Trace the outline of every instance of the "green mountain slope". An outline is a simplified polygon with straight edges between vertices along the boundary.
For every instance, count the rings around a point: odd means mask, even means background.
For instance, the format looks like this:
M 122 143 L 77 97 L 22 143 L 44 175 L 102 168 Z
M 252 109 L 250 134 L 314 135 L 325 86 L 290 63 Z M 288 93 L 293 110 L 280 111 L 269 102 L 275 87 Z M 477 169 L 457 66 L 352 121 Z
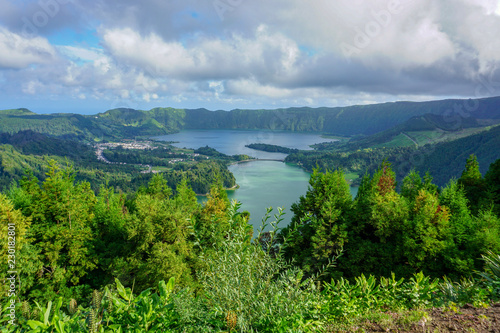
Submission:
M 339 149 L 331 150 L 332 145 L 326 144 L 318 145 L 323 150 L 307 151 L 302 151 L 288 155 L 285 161 L 299 165 L 311 172 L 316 166 L 322 170 L 342 168 L 346 173 L 355 173 L 360 176 L 366 171 L 373 174 L 384 159 L 392 164 L 399 182 L 413 169 L 419 171 L 422 175 L 429 171 L 438 186 L 444 186 L 449 179 L 460 177 L 467 159 L 471 154 L 475 154 L 480 165 L 480 171 L 484 174 L 491 163 L 500 158 L 500 125 L 482 128 L 480 132 L 461 138 L 455 138 L 455 140 L 423 145 L 417 148 L 415 144 L 406 146 L 402 145 L 394 147 L 371 147 L 358 149 L 352 145 L 339 145 Z
M 491 164 L 500 158 L 500 126 L 495 126 L 490 129 L 473 135 L 448 142 L 439 143 L 435 145 L 427 145 L 418 150 L 415 154 L 410 156 L 407 161 L 394 161 L 395 165 L 402 170 L 407 169 L 410 165 L 422 173 L 429 171 L 438 185 L 444 185 L 451 177 L 459 178 L 462 172 L 467 159 L 471 154 L 475 154 L 479 163 L 481 173 L 484 175 Z
M 325 132 L 340 135 L 369 135 L 386 130 L 403 123 L 411 118 L 427 114 L 440 115 L 442 120 L 433 119 L 449 129 L 460 128 L 463 124 L 462 120 L 470 117 L 487 121 L 499 122 L 500 118 L 500 97 L 486 99 L 470 100 L 448 100 L 425 102 L 402 102 L 331 108 L 293 108 L 269 110 L 234 110 L 229 112 L 221 111 L 209 111 L 205 109 L 186 110 L 186 122 L 184 128 L 195 129 L 238 129 L 260 129 L 298 131 Z M 428 116 L 428 120 L 432 120 L 432 116 Z M 467 112 L 466 106 L 472 111 Z M 471 109 L 470 105 L 477 106 Z
M 444 115 L 426 114 L 424 115 L 413 117 L 403 123 L 392 128 L 375 134 L 370 136 L 351 141 L 348 146 L 352 149 L 356 149 L 372 147 L 422 146 L 426 144 L 452 140 L 474 134 L 488 128 L 481 123 L 478 119 L 473 116 L 466 117 L 456 116 L 451 123 Z M 336 146 L 332 143 L 331 147 Z
M 0 132 L 16 133 L 25 129 L 54 136 L 72 137 L 82 141 L 109 140 L 139 136 L 148 136 L 161 135 L 178 131 L 182 129 L 261 129 L 328 133 L 346 136 L 363 135 L 365 136 L 391 129 L 413 118 L 413 126 L 420 128 L 430 125 L 453 130 L 474 125 L 469 123 L 473 118 L 479 125 L 498 123 L 500 119 L 500 97 L 472 100 L 449 100 L 425 102 L 402 102 L 331 108 L 293 108 L 269 110 L 251 110 L 211 111 L 204 109 L 190 109 L 156 108 L 148 111 L 128 109 L 113 109 L 97 115 L 87 116 L 72 114 L 61 114 L 41 115 L 35 114 L 25 109 L 0 111 Z M 419 122 L 419 116 L 425 116 L 423 120 Z
M 35 115 L 35 113 L 34 113 L 29 110 L 24 108 L 19 108 L 21 109 L 14 109 L 0 110 L 0 116 L 8 116 L 31 115 Z

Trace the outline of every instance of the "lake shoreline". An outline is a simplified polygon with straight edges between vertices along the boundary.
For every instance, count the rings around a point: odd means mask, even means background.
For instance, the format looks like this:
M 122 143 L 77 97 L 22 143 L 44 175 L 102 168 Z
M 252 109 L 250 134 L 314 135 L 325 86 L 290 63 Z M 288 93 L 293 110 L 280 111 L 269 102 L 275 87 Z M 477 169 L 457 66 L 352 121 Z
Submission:
M 240 188 L 240 185 L 238 184 L 236 184 L 232 187 L 228 188 L 224 188 L 225 191 L 234 191 Z M 206 193 L 204 194 L 196 194 L 196 196 L 202 197 L 206 197 L 210 194 L 208 193 Z

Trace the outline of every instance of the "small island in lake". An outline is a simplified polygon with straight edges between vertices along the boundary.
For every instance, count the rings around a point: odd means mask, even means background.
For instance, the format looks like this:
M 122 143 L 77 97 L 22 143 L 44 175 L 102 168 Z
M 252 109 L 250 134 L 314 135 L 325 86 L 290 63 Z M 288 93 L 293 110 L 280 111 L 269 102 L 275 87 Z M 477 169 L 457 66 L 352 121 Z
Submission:
M 299 150 L 298 149 L 290 148 L 285 147 L 276 145 L 261 143 L 251 143 L 253 144 L 245 145 L 245 147 L 257 150 L 268 152 L 273 152 L 289 154 L 299 152 Z

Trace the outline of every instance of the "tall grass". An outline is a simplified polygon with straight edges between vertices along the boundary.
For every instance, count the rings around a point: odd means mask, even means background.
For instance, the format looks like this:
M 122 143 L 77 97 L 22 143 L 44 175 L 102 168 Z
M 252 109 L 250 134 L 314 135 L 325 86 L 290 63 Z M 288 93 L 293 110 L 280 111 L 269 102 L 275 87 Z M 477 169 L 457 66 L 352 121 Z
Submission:
M 303 272 L 285 262 L 281 256 L 281 251 L 274 248 L 274 236 L 277 230 L 277 225 L 281 219 L 282 211 L 275 216 L 276 220 L 271 223 L 271 228 L 263 245 L 259 240 L 263 239 L 263 232 L 267 219 L 265 218 L 257 238 L 252 241 L 246 225 L 235 223 L 239 204 L 233 203 L 230 209 L 229 218 L 233 226 L 222 242 L 221 246 L 204 259 L 204 269 L 198 273 L 198 277 L 203 287 L 205 297 L 210 307 L 217 316 L 226 320 L 228 330 L 232 330 L 244 332 L 266 332 L 311 331 L 316 330 L 320 327 L 319 317 L 315 314 L 320 295 L 312 278 L 303 279 Z

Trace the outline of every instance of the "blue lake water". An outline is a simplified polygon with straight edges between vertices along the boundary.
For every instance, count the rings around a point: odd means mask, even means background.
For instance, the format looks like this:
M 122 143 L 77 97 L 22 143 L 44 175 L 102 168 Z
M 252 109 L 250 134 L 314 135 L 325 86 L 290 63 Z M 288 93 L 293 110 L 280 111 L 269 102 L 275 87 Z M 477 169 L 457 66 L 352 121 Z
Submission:
M 244 146 L 253 143 L 263 143 L 277 145 L 289 148 L 306 149 L 313 149 L 309 147 L 312 144 L 335 140 L 322 138 L 318 134 L 275 131 L 241 130 L 184 130 L 178 133 L 157 137 L 158 140 L 171 141 L 179 142 L 172 145 L 181 148 L 187 148 L 196 149 L 207 145 L 225 154 L 231 155 L 244 154 L 257 158 L 268 159 L 283 159 L 287 154 L 263 152 L 251 149 Z
M 240 210 L 250 211 L 251 221 L 255 231 L 259 228 L 267 207 L 273 207 L 273 214 L 277 212 L 277 207 L 283 207 L 285 213 L 282 227 L 290 222 L 292 215 L 290 208 L 293 203 L 298 202 L 300 196 L 307 192 L 310 174 L 296 166 L 274 161 L 254 161 L 232 165 L 228 168 L 234 175 L 239 188 L 235 190 L 228 191 L 228 197 L 242 203 Z M 180 148 L 189 148 L 193 149 L 201 147 L 208 146 L 228 155 L 243 154 L 262 159 L 284 159 L 287 154 L 262 152 L 244 146 L 251 143 L 262 143 L 278 145 L 290 148 L 305 149 L 311 149 L 309 145 L 332 140 L 321 138 L 319 134 L 287 132 L 239 130 L 186 130 L 175 134 L 157 137 L 156 140 L 173 141 L 178 141 L 173 145 Z M 357 192 L 357 187 L 351 187 L 351 193 L 354 197 Z M 203 202 L 207 198 L 199 196 L 199 201 Z

